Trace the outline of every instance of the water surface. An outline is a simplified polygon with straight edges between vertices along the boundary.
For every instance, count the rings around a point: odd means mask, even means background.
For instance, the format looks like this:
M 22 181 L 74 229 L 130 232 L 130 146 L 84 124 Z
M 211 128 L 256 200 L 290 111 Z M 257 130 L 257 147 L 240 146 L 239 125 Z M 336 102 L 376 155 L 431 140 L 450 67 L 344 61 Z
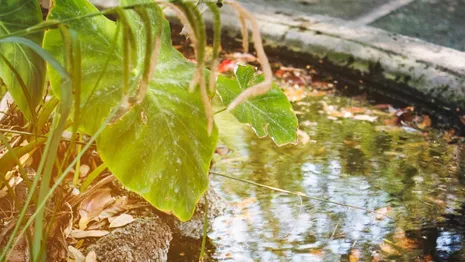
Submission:
M 216 156 L 213 171 L 259 183 L 341 203 L 360 207 L 366 210 L 354 209 L 322 201 L 305 199 L 217 176 L 213 177 L 212 186 L 232 204 L 226 215 L 217 218 L 209 235 L 217 249 L 215 256 L 216 260 L 247 261 L 347 261 L 351 258 L 359 257 L 361 262 L 375 259 L 393 259 L 397 261 L 422 261 L 430 259 L 437 261 L 455 258 L 463 258 L 463 233 L 461 209 L 464 199 L 465 188 L 460 176 L 461 146 L 448 144 L 437 131 L 422 132 L 417 129 L 384 125 L 384 121 L 393 117 L 372 109 L 367 104 L 344 97 L 326 96 L 318 98 L 309 98 L 294 105 L 300 121 L 300 129 L 309 135 L 310 142 L 294 146 L 276 147 L 270 139 L 258 139 L 250 128 L 242 126 L 226 114 L 219 114 L 216 120 L 222 134 L 221 143 L 234 150 L 225 156 Z M 368 110 L 365 114 L 379 117 L 378 121 L 372 122 L 328 117 L 321 102 L 340 108 L 357 106 Z M 375 210 L 390 217 L 372 214 L 368 210 Z

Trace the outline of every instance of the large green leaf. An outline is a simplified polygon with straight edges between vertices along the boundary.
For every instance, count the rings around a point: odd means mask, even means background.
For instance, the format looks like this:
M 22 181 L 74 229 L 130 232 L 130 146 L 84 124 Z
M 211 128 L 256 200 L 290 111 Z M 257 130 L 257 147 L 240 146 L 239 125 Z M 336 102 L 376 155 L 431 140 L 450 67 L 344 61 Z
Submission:
M 273 88 L 267 94 L 250 99 L 242 104 L 232 111 L 233 115 L 242 123 L 251 125 L 256 134 L 261 138 L 269 135 L 274 142 L 279 146 L 296 142 L 298 122 L 291 105 L 284 93 L 273 83 Z M 224 104 L 228 105 L 240 94 L 247 88 L 263 81 L 263 75 L 255 76 L 255 69 L 251 66 L 244 66 L 238 65 L 235 71 L 236 79 L 229 79 L 223 76 L 219 76 L 217 84 L 217 90 Z
M 34 110 L 41 100 L 43 91 L 45 75 L 45 63 L 36 53 L 29 48 L 18 43 L 0 43 L 0 53 L 9 61 L 24 83 L 26 95 L 16 74 L 11 70 L 3 59 L 0 59 L 0 75 L 15 101 L 18 106 L 27 117 L 31 118 L 31 111 Z M 42 20 L 42 13 L 37 0 L 0 0 L 0 36 L 4 36 L 40 23 Z M 35 33 L 27 36 L 27 38 L 39 44 L 42 42 L 43 33 Z
M 152 28 L 156 28 L 156 24 L 163 23 L 162 48 L 154 76 L 149 85 L 149 90 L 142 104 L 135 106 L 119 120 L 107 127 L 98 139 L 97 144 L 100 155 L 108 167 L 125 186 L 139 194 L 160 210 L 173 213 L 182 220 L 188 220 L 192 216 L 196 203 L 208 188 L 208 170 L 218 138 L 218 132 L 216 127 L 210 137 L 207 132 L 207 122 L 199 92 L 189 93 L 188 86 L 196 66 L 189 62 L 176 50 L 172 47 L 169 24 L 163 17 L 160 21 L 155 12 L 160 12 L 158 7 L 149 12 Z M 123 69 L 122 40 L 118 38 L 116 47 L 112 49 L 112 40 L 116 30 L 115 23 L 102 16 L 71 22 L 66 25 L 79 33 L 82 44 L 83 89 L 81 110 L 83 117 L 80 122 L 81 130 L 90 134 L 94 132 L 119 102 L 122 96 Z M 127 10 L 126 14 L 137 41 L 137 65 L 132 72 L 131 85 L 139 82 L 146 54 L 145 45 L 146 34 L 144 24 L 134 10 Z M 57 0 L 48 19 L 62 19 L 98 11 L 92 5 L 83 0 Z M 52 30 L 45 35 L 45 48 L 63 62 L 63 52 L 59 33 Z M 53 90 L 57 91 L 60 77 L 49 67 Z M 152 0 L 122 1 L 122 5 L 150 2 Z M 105 75 L 96 89 L 92 90 L 103 71 Z M 109 55 L 110 61 L 105 73 L 105 62 Z

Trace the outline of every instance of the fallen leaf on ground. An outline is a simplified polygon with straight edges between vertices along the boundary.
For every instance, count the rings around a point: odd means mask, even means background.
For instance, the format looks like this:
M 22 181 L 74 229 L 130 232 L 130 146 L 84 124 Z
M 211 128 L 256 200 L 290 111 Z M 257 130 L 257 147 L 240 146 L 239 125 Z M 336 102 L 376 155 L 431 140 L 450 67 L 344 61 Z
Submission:
M 107 206 L 111 205 L 115 201 L 110 192 L 112 190 L 106 187 L 105 189 L 101 189 L 97 191 L 91 195 L 85 198 L 80 204 L 79 209 L 79 213 L 81 217 L 79 221 L 79 229 L 84 230 L 87 226 L 87 225 L 91 220 L 99 215 Z
M 121 197 L 117 197 L 115 201 L 112 205 L 105 209 L 100 213 L 96 219 L 98 221 L 114 216 L 129 209 L 130 209 L 128 205 L 128 198 L 127 196 L 123 196 Z
M 76 248 L 72 246 L 68 246 L 69 257 L 72 259 L 74 259 L 75 262 L 83 262 L 87 259 L 86 258 L 82 253 L 81 251 Z
M 102 220 L 96 223 L 89 224 L 89 226 L 85 229 L 88 230 L 98 230 L 106 228 L 106 227 L 108 223 L 108 221 L 106 220 Z
M 87 230 L 89 231 L 81 230 L 72 230 L 70 234 L 70 237 L 78 239 L 83 238 L 97 237 L 101 237 L 106 235 L 111 232 L 103 230 Z
M 122 214 L 117 217 L 111 219 L 111 222 L 109 217 L 110 224 L 109 227 L 112 228 L 121 227 L 133 222 L 135 220 L 132 215 L 126 214 Z
M 85 262 L 97 262 L 97 256 L 95 252 L 96 251 L 90 251 L 86 257 L 85 260 Z

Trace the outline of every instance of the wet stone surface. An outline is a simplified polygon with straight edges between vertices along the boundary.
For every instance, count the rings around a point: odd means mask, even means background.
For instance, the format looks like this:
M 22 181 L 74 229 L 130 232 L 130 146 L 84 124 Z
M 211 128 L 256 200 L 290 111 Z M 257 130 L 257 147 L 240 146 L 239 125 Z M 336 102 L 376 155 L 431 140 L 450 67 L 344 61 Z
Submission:
M 285 10 L 285 9 L 292 10 L 309 14 L 318 14 L 331 16 L 350 20 L 362 15 L 363 14 L 370 11 L 374 8 L 378 7 L 386 2 L 385 0 L 254 0 L 253 3 L 261 3 L 279 8 Z M 239 0 L 245 2 L 249 2 L 246 0 Z
M 465 0 L 416 0 L 415 2 L 379 20 L 371 25 L 389 31 L 394 32 L 413 37 L 423 39 L 429 42 L 463 51 L 465 51 Z

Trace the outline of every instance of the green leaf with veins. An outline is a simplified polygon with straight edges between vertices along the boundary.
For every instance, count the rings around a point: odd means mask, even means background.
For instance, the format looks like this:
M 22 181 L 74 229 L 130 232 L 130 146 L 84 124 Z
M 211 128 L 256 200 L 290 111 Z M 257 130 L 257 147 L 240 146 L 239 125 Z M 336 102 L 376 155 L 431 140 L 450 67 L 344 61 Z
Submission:
M 15 101 L 18 106 L 27 118 L 31 119 L 31 113 L 40 102 L 42 98 L 45 78 L 45 63 L 34 51 L 27 47 L 17 43 L 0 43 L 0 52 L 13 66 L 23 81 L 28 94 L 24 94 L 23 89 L 17 77 L 14 73 L 7 65 L 3 59 L 0 59 L 0 75 Z M 0 1 L 0 36 L 4 36 L 37 24 L 42 22 L 42 13 L 37 0 L 15 0 L 13 1 Z M 36 33 L 25 36 L 29 39 L 40 45 L 43 37 L 43 33 Z
M 135 106 L 119 120 L 106 128 L 97 140 L 98 150 L 103 160 L 122 184 L 140 195 L 161 211 L 172 212 L 183 221 L 190 219 L 197 203 L 208 187 L 208 170 L 218 138 L 216 126 L 210 137 L 207 132 L 207 122 L 199 92 L 189 93 L 188 87 L 196 66 L 188 61 L 171 45 L 171 36 L 168 22 L 153 12 L 161 12 L 157 9 L 148 9 L 153 30 L 157 23 L 163 23 L 162 47 L 155 73 L 144 101 L 139 105 Z M 111 109 L 117 106 L 122 96 L 123 65 L 121 37 L 117 39 L 116 47 L 112 49 L 112 40 L 116 30 L 116 23 L 102 16 L 67 23 L 67 25 L 79 33 L 82 44 L 83 91 L 81 108 L 83 117 L 80 121 L 80 129 L 89 134 L 93 133 L 109 115 Z M 146 57 L 145 42 L 146 37 L 144 25 L 135 11 L 127 10 L 128 19 L 138 41 L 137 52 L 137 64 L 132 73 L 131 86 L 136 86 L 142 74 L 144 59 L 151 59 Z M 70 17 L 98 11 L 85 0 L 57 0 L 48 18 L 62 20 Z M 59 32 L 52 30 L 45 35 L 45 47 L 63 62 L 63 54 Z M 49 67 L 52 87 L 56 92 L 61 78 Z M 153 2 L 150 0 L 122 0 L 122 5 Z M 102 71 L 105 75 L 96 88 L 92 91 Z M 110 61 L 105 72 L 105 61 L 109 55 Z
M 267 94 L 250 99 L 237 107 L 232 113 L 241 123 L 248 124 L 252 127 L 256 134 L 261 138 L 265 137 L 269 135 L 274 142 L 279 146 L 291 143 L 296 143 L 297 135 L 298 122 L 291 105 L 284 93 L 273 83 L 273 87 Z M 238 65 L 235 71 L 235 75 L 236 79 L 230 79 L 223 76 L 218 76 L 217 87 L 217 91 L 225 105 L 229 105 L 238 95 L 248 88 L 258 83 L 263 82 L 264 79 L 262 75 L 255 76 L 255 69 L 251 66 L 244 66 Z

